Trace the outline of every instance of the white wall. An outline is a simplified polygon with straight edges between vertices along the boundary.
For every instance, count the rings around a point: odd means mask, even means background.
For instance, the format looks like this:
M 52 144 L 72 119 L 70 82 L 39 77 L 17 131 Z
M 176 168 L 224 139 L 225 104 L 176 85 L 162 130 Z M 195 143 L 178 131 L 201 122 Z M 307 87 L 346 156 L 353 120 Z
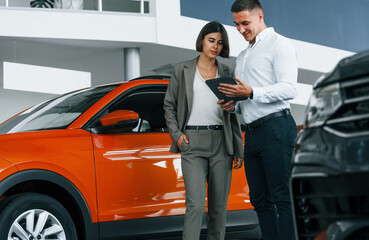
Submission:
M 39 103 L 43 101 L 52 97 L 54 95 L 48 94 L 44 94 L 28 92 L 20 91 L 8 90 L 4 90 L 0 88 L 0 123 L 4 121 L 10 117 L 23 110 Z
M 155 17 L 151 15 L 145 15 L 125 13 L 105 12 L 89 11 L 85 10 L 83 11 L 59 9 L 16 8 L 0 8 L 0 21 L 3 25 L 0 29 L 0 36 L 29 37 L 41 38 L 60 39 L 98 40 L 103 41 L 118 41 L 142 43 L 152 43 L 156 42 L 156 33 Z
M 65 69 L 41 66 L 20 63 L 8 62 L 4 62 L 3 67 L 3 88 L 8 89 L 25 91 L 56 94 L 62 94 L 84 88 L 91 87 L 91 73 L 87 72 Z
M 41 66 L 61 68 L 87 72 L 91 72 L 91 81 L 92 85 L 97 85 L 107 83 L 123 81 L 124 72 L 123 71 L 123 50 L 119 48 L 95 48 L 68 46 L 28 40 L 17 40 L 16 44 L 12 38 L 0 38 L 0 121 L 1 122 L 22 110 L 49 98 L 54 95 L 41 93 L 32 93 L 28 92 L 3 89 L 3 61 L 36 65 Z

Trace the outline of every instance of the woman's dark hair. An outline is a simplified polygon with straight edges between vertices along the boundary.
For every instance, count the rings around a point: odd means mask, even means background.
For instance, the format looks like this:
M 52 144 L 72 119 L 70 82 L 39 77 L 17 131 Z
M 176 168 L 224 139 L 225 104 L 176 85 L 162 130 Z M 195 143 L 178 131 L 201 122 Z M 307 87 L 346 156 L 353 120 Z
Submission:
M 229 58 L 229 51 L 230 53 L 229 47 L 229 43 L 228 36 L 226 30 L 222 24 L 216 21 L 212 21 L 212 22 L 207 23 L 202 29 L 199 34 L 196 43 L 196 49 L 199 53 L 203 51 L 203 41 L 206 35 L 210 33 L 218 32 L 221 34 L 222 38 L 223 46 L 222 50 L 219 55 L 220 56 L 224 58 Z
M 231 8 L 231 11 L 235 13 L 242 12 L 240 11 L 248 10 L 250 11 L 255 9 L 258 8 L 261 10 L 262 10 L 262 7 L 259 1 L 260 0 L 236 0 L 233 4 Z

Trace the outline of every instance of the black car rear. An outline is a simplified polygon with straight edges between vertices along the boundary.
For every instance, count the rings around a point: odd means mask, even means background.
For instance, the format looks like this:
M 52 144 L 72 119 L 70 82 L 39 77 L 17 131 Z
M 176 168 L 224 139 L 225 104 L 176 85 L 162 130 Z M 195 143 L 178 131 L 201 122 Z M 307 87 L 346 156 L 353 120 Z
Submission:
M 306 110 L 306 120 L 303 129 L 299 135 L 292 163 L 292 169 L 291 188 L 295 223 L 298 239 L 302 240 L 319 239 L 369 239 L 369 51 L 341 60 L 332 72 L 321 77 L 314 86 L 314 90 Z

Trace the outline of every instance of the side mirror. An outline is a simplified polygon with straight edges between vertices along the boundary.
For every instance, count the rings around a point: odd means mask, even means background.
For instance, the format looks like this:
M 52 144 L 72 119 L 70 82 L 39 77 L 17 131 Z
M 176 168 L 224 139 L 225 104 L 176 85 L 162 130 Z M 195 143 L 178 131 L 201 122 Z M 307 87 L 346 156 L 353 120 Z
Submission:
M 91 129 L 91 132 L 96 133 L 116 133 L 133 129 L 134 128 L 138 125 L 139 119 L 139 115 L 135 112 L 128 110 L 117 110 L 115 111 L 110 113 L 104 116 L 100 119 L 100 122 L 102 126 L 96 127 Z

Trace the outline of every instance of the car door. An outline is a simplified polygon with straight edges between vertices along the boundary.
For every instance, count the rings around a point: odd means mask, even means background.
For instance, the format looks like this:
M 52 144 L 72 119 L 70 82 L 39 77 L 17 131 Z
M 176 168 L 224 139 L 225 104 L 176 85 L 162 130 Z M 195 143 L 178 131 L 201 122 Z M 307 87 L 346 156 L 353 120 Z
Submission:
M 115 231 L 114 236 L 125 236 L 129 233 L 134 235 L 133 229 L 126 226 L 130 219 L 142 220 L 141 225 L 151 225 L 151 219 L 185 214 L 185 195 L 181 167 L 180 155 L 169 153 L 171 140 L 166 128 L 164 117 L 163 102 L 166 86 L 155 87 L 145 86 L 139 87 L 127 94 L 123 94 L 105 109 L 103 109 L 101 116 L 116 110 L 129 110 L 137 112 L 140 118 L 138 126 L 130 131 L 111 134 L 96 134 L 92 133 L 96 170 L 98 213 L 100 222 L 105 222 L 102 226 L 102 234 L 104 234 L 104 228 Z M 181 228 L 182 220 L 171 221 L 175 228 Z M 139 231 L 145 231 L 143 226 Z

